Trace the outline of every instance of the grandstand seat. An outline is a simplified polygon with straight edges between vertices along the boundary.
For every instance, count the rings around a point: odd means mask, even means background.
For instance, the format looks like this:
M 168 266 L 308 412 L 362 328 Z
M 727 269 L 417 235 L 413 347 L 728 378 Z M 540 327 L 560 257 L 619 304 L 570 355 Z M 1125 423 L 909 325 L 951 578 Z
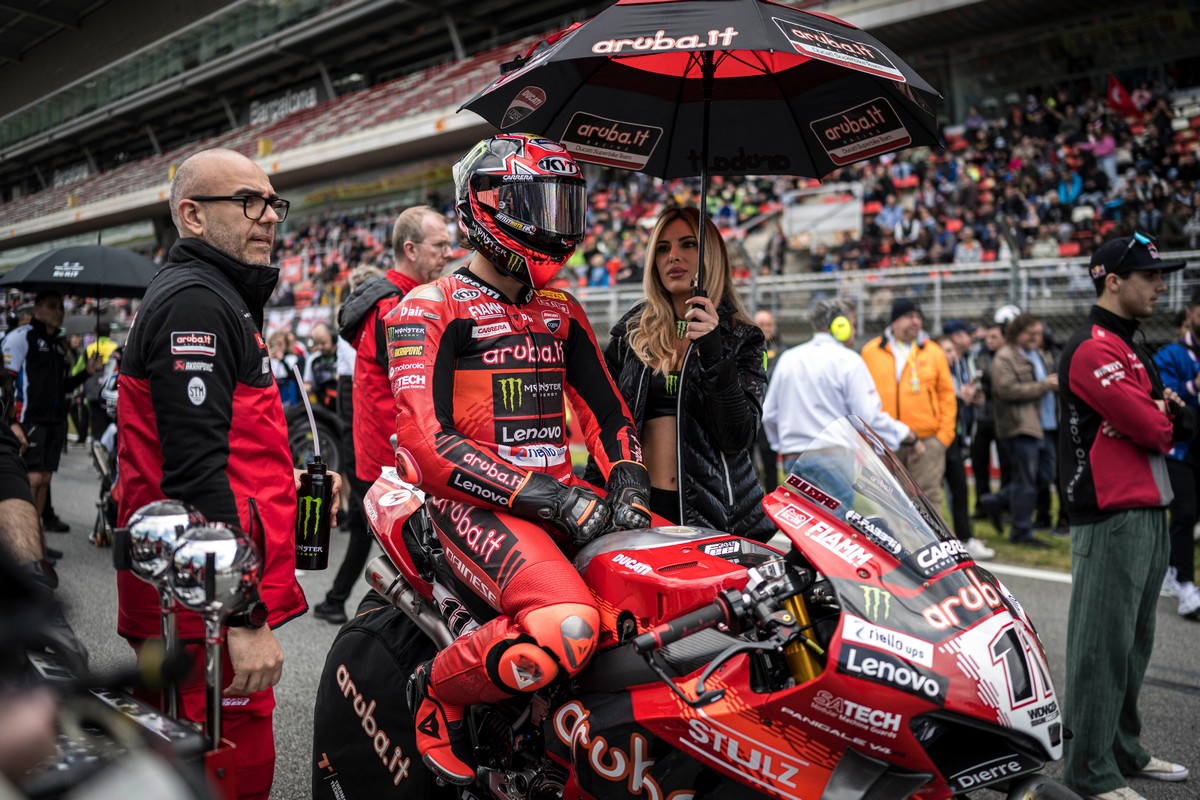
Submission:
M 1059 256 L 1065 258 L 1074 257 L 1079 255 L 1081 251 L 1081 244 L 1077 241 L 1070 241 L 1059 244 Z
M 945 227 L 948 232 L 957 233 L 963 228 L 963 221 L 959 218 L 951 218 L 946 220 Z
M 982 256 L 982 262 L 992 262 L 996 261 L 997 257 L 997 251 L 993 249 L 984 249 Z
M 877 215 L 882 209 L 882 203 L 879 201 L 871 201 L 863 205 L 863 215 Z
M 895 179 L 893 183 L 897 189 L 915 189 L 919 184 L 919 179 L 917 175 L 911 175 L 904 177 Z

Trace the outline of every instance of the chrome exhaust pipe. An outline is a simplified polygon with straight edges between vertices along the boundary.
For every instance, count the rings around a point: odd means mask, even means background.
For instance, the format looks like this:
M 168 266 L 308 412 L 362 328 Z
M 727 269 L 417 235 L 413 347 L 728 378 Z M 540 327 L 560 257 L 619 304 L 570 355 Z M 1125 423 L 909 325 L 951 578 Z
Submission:
M 365 577 L 368 584 L 411 619 L 435 644 L 439 650 L 446 648 L 456 639 L 433 605 L 416 591 L 397 569 L 386 555 L 380 555 L 369 562 L 365 570 Z

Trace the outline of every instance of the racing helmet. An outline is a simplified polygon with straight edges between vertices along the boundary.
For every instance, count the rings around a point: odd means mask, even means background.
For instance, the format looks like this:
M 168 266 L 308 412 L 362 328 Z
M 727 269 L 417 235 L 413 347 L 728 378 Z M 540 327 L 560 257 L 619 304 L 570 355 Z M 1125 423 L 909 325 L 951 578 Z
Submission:
M 575 161 L 563 146 L 552 140 L 525 134 L 499 134 L 481 141 L 454 166 L 456 207 L 460 228 L 472 246 L 488 258 L 498 270 L 537 290 L 545 287 L 575 250 L 584 235 L 586 204 L 586 184 Z

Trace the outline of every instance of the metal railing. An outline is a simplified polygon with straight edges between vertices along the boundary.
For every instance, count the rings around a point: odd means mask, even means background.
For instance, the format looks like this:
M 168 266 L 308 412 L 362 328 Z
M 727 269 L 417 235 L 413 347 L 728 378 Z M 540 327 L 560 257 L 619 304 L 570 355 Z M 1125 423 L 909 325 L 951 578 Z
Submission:
M 1013 265 L 995 262 L 977 264 L 894 268 L 824 274 L 807 273 L 756 277 L 737 286 L 747 309 L 767 309 L 774 314 L 782 340 L 789 345 L 801 342 L 812 334 L 810 311 L 817 300 L 835 298 L 855 303 L 857 310 L 857 341 L 861 343 L 881 332 L 887 324 L 892 301 L 898 297 L 914 297 L 921 303 L 927 332 L 940 335 L 944 321 L 957 318 L 976 323 L 991 316 L 997 308 L 1010 303 L 1041 318 L 1061 343 L 1084 320 L 1096 297 L 1084 260 L 1072 259 L 1032 259 Z M 1166 276 L 1168 291 L 1159 301 L 1155 315 L 1142 325 L 1149 343 L 1166 343 L 1177 336 L 1172 326 L 1173 312 L 1183 308 L 1194 290 L 1200 287 L 1200 276 L 1193 267 Z M 610 289 L 580 288 L 576 293 L 600 339 L 606 341 L 610 327 L 644 295 L 639 284 Z M 1200 265 L 1200 251 L 1162 253 L 1164 261 L 1183 258 Z

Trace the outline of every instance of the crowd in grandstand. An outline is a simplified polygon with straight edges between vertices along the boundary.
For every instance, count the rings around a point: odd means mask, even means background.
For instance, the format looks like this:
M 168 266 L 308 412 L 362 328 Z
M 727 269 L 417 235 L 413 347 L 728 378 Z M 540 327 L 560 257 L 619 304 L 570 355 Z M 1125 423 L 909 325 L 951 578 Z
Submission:
M 803 234 L 786 237 L 776 225 L 759 263 L 741 266 L 770 274 L 792 271 L 834 272 L 899 266 L 1009 261 L 1015 248 L 1024 259 L 1087 256 L 1101 240 L 1133 227 L 1156 236 L 1163 251 L 1200 247 L 1200 167 L 1195 154 L 1196 126 L 1179 127 L 1169 95 L 1159 86 L 1142 85 L 1130 96 L 1137 113 L 1123 114 L 1085 88 L 1062 86 L 986 115 L 973 106 L 959 124 L 945 129 L 945 150 L 915 149 L 850 166 L 825 179 L 862 185 L 863 215 L 860 231 L 843 231 L 832 244 L 810 241 Z M 609 286 L 640 282 L 650 223 L 664 206 L 699 201 L 695 179 L 659 181 L 637 173 L 589 168 L 589 235 L 568 264 L 567 278 L 577 286 Z M 361 264 L 389 265 L 388 226 L 397 208 L 381 207 L 361 211 L 303 217 L 277 240 L 275 259 L 295 280 L 284 280 L 273 301 L 274 305 L 338 304 L 347 271 Z M 788 194 L 817 185 L 815 179 L 791 177 L 713 178 L 708 197 L 709 210 L 719 227 L 727 231 L 780 206 Z M 446 214 L 447 223 L 456 234 L 451 204 L 433 197 L 430 203 Z

